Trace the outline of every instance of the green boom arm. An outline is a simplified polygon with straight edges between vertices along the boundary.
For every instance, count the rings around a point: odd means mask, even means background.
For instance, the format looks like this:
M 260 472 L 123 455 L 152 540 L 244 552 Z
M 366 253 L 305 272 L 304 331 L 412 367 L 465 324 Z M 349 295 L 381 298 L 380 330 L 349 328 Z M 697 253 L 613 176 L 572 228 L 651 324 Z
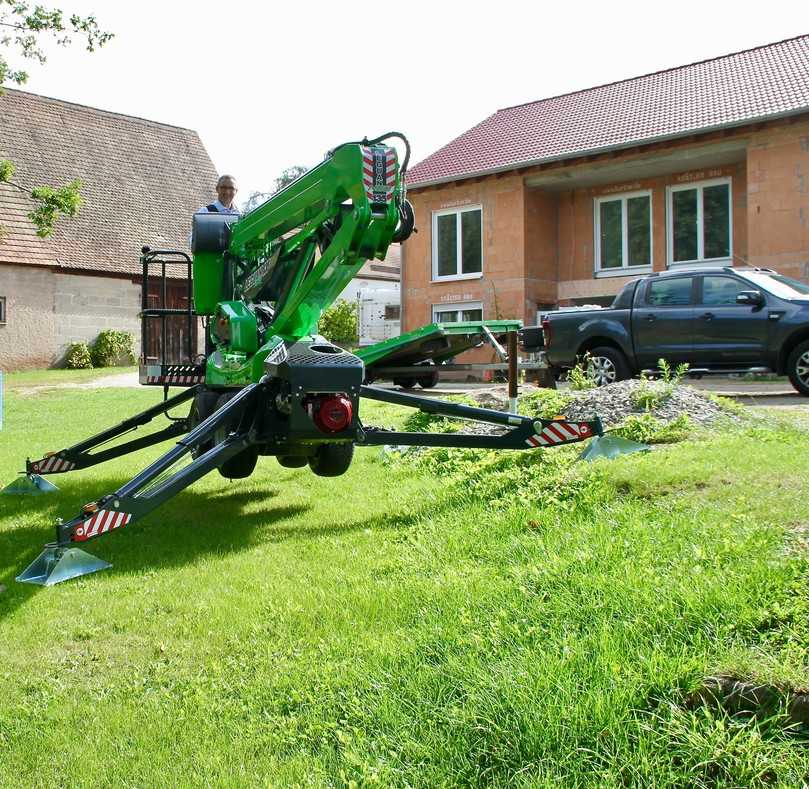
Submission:
M 194 297 L 197 314 L 212 316 L 208 333 L 217 351 L 209 358 L 206 378 L 210 384 L 241 385 L 259 379 L 264 358 L 282 341 L 293 342 L 311 334 L 324 310 L 335 300 L 367 259 L 384 259 L 391 241 L 404 241 L 412 230 L 412 210 L 405 198 L 404 175 L 408 158 L 400 169 L 395 148 L 381 143 L 396 133 L 371 141 L 343 144 L 330 153 L 324 161 L 238 221 L 225 214 L 195 214 L 191 246 L 194 251 Z

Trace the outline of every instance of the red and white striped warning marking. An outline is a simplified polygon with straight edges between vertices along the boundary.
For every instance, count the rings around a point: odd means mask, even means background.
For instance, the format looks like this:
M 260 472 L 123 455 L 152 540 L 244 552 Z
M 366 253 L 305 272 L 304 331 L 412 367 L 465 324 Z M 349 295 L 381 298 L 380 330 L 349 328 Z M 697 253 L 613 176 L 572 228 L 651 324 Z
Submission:
M 63 459 L 54 455 L 31 464 L 32 472 L 37 474 L 60 473 L 70 471 L 75 467 L 75 463 Z
M 560 422 L 554 422 L 544 427 L 541 431 L 526 439 L 526 443 L 533 447 L 553 445 L 573 441 L 579 440 L 590 437 L 591 433 L 590 425 L 584 423 Z
M 126 525 L 131 519 L 131 514 L 122 511 L 106 510 L 102 509 L 97 512 L 91 517 L 75 528 L 74 539 L 81 541 Z
M 372 202 L 380 202 L 383 197 L 387 203 L 391 200 L 395 184 L 396 156 L 394 149 L 386 149 L 385 158 L 384 184 L 374 183 L 374 161 L 373 150 L 369 148 L 363 148 L 363 183 L 367 197 Z

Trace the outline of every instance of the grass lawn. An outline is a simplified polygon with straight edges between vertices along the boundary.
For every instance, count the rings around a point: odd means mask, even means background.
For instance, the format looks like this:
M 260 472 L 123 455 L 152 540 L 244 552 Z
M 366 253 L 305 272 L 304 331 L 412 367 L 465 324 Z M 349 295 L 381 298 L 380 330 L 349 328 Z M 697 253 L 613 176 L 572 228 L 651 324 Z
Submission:
M 8 373 L 4 374 L 5 387 L 10 390 L 33 387 L 57 387 L 64 384 L 80 384 L 87 383 L 100 378 L 132 372 L 137 372 L 137 366 L 113 367 L 90 369 L 42 369 Z
M 794 538 L 809 522 L 807 433 L 784 426 L 716 435 L 592 466 L 566 464 L 566 449 L 522 456 L 515 468 L 482 468 L 466 480 L 385 461 L 379 449 L 359 449 L 347 475 L 327 480 L 263 457 L 251 479 L 233 484 L 213 473 L 139 523 L 87 544 L 88 551 L 114 563 L 111 569 L 45 590 L 12 580 L 52 537 L 53 518 L 74 516 L 81 504 L 114 489 L 163 450 L 158 448 L 75 474 L 51 476 L 60 493 L 34 498 L 0 497 L 0 728 L 0 786 L 451 786 L 799 786 L 809 777 L 809 738 L 776 715 L 758 720 L 685 704 L 704 678 L 718 671 L 798 688 L 809 685 L 809 562 Z M 52 390 L 22 397 L 10 391 L 0 443 L 0 482 L 10 482 L 26 457 L 61 448 L 156 401 L 155 390 Z M 363 411 L 366 423 L 389 424 L 401 416 L 393 408 L 372 404 Z

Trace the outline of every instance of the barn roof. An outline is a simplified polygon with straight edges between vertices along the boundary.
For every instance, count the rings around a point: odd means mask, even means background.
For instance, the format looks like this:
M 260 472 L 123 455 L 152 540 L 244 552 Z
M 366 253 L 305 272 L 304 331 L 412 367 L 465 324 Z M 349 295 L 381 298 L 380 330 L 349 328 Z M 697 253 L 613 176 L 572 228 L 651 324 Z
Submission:
M 0 159 L 11 159 L 17 169 L 12 181 L 20 188 L 4 185 L 0 189 L 0 225 L 7 229 L 0 239 L 0 262 L 57 266 L 66 269 L 128 274 L 139 272 L 138 259 L 142 245 L 187 250 L 191 214 L 211 199 L 216 178 L 215 168 L 195 131 L 6 88 L 0 99 Z M 81 179 L 83 204 L 75 218 L 59 218 L 53 236 L 45 241 L 37 238 L 26 215 L 33 205 L 26 194 L 37 185 L 62 186 L 76 178 Z

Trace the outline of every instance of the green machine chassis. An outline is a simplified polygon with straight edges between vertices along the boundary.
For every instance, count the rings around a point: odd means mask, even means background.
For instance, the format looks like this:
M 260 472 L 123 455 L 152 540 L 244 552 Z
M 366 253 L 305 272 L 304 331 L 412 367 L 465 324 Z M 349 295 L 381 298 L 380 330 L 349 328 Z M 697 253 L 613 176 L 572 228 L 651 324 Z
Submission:
M 143 320 L 165 323 L 170 316 L 184 316 L 189 325 L 203 315 L 207 328 L 205 361 L 193 357 L 189 331 L 184 365 L 159 364 L 155 371 L 142 359 L 142 382 L 164 385 L 164 401 L 73 446 L 26 463 L 25 478 L 5 492 L 42 493 L 48 482 L 41 477 L 82 469 L 169 439 L 176 440 L 171 449 L 114 491 L 84 505 L 74 518 L 57 522 L 55 539 L 17 579 L 47 586 L 109 565 L 76 546 L 132 524 L 215 468 L 227 479 L 245 478 L 252 473 L 260 456 L 274 456 L 283 467 L 309 466 L 319 476 L 336 476 L 348 470 L 355 447 L 385 444 L 520 449 L 551 448 L 602 435 L 601 420 L 543 420 L 364 386 L 365 364 L 360 357 L 335 346 L 313 333 L 323 310 L 330 305 L 368 258 L 383 259 L 390 243 L 405 241 L 414 228 L 413 212 L 404 194 L 409 147 L 405 138 L 395 132 L 375 140 L 346 143 L 328 153 L 326 160 L 247 215 L 198 214 L 193 217 L 193 264 L 183 252 L 144 250 Z M 406 433 L 371 427 L 360 420 L 360 398 L 398 404 L 440 414 L 492 423 L 503 428 L 499 435 Z M 193 267 L 193 310 L 148 306 L 148 270 L 151 264 L 161 265 L 164 295 L 167 260 Z M 168 416 L 168 426 L 131 437 L 159 416 Z M 408 152 L 400 168 L 396 149 L 384 142 L 399 137 Z M 171 411 L 185 405 L 187 416 L 173 416 Z M 186 386 L 169 398 L 168 385 Z

